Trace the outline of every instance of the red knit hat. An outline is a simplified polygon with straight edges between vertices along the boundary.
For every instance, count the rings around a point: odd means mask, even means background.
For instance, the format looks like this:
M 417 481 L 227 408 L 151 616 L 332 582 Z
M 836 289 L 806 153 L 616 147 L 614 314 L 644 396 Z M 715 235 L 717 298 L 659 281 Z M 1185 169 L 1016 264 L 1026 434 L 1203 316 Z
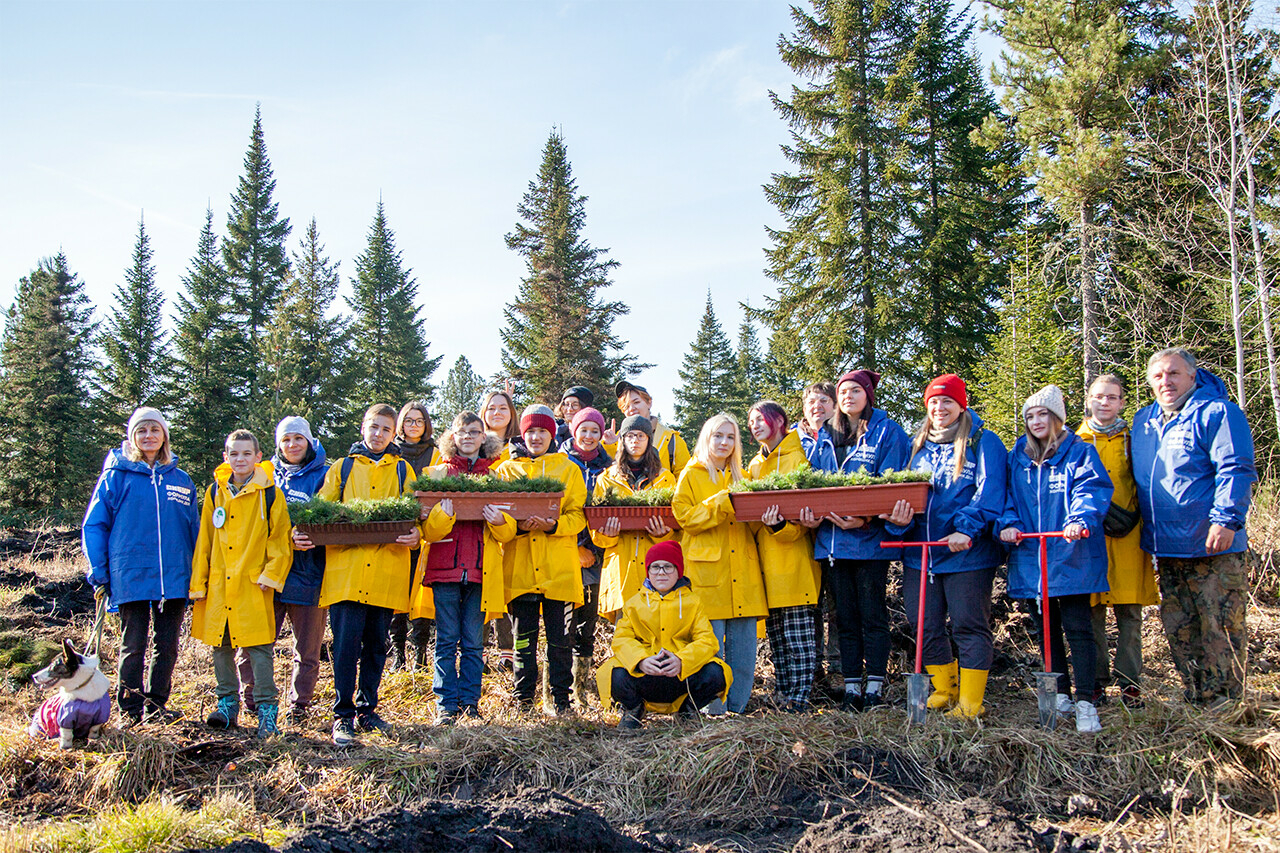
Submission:
M 664 561 L 672 563 L 677 568 L 677 580 L 684 577 L 684 560 L 681 546 L 673 540 L 668 540 L 657 543 L 650 548 L 645 557 L 646 574 L 649 567 L 654 561 Z
M 522 434 L 533 428 L 539 428 L 546 429 L 554 436 L 557 430 L 557 425 L 553 413 L 549 407 L 539 404 L 534 404 L 527 407 L 522 414 L 520 421 L 520 430 Z
M 968 409 L 966 383 L 957 374 L 945 374 L 933 379 L 928 385 L 924 393 L 924 401 L 926 405 L 931 398 L 938 396 L 946 396 L 956 401 L 964 409 Z

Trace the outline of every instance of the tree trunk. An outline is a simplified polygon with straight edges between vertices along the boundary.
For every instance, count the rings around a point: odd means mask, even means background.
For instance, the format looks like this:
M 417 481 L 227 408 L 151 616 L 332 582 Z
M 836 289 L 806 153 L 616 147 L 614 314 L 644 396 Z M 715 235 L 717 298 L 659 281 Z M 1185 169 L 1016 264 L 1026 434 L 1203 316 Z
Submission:
M 1080 260 L 1081 333 L 1083 354 L 1084 387 L 1087 388 L 1099 372 L 1098 334 L 1099 314 L 1098 298 L 1096 288 L 1096 253 L 1093 243 L 1093 225 L 1095 218 L 1094 202 L 1086 201 L 1081 204 L 1079 244 Z

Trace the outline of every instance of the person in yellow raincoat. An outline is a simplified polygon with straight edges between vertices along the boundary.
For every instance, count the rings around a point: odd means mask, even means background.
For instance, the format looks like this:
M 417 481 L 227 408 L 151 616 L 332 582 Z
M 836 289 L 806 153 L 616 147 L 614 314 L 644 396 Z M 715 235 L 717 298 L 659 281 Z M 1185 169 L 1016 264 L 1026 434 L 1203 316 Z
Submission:
M 747 523 L 737 521 L 727 488 L 742 479 L 740 430 L 733 415 L 722 412 L 708 419 L 701 428 L 692 459 L 680 475 L 672 505 L 673 514 L 679 524 L 689 580 L 701 599 L 720 644 L 721 658 L 727 662 L 734 678 L 726 702 L 714 702 L 708 712 L 718 716 L 727 710 L 742 714 L 751 696 L 757 655 L 757 622 L 768 614 L 764 582 L 754 536 Z
M 506 612 L 502 543 L 510 542 L 516 535 L 516 521 L 493 505 L 484 507 L 484 521 L 455 520 L 453 500 L 445 499 L 431 509 L 424 524 L 424 537 L 431 546 L 426 555 L 421 583 L 415 588 L 411 618 L 435 618 L 436 630 L 433 687 L 437 700 L 437 724 L 449 725 L 464 717 L 479 718 L 483 664 L 483 624 L 487 613 L 490 618 Z M 501 450 L 500 440 L 484 431 L 484 424 L 476 412 L 460 412 L 440 442 L 443 464 L 426 469 L 429 477 L 482 476 L 490 472 Z
M 274 643 L 276 636 L 274 593 L 282 591 L 292 562 L 291 528 L 286 501 L 269 472 L 259 465 L 263 456 L 257 438 L 247 430 L 235 430 L 225 440 L 224 459 L 205 498 L 194 556 L 189 596 L 195 603 L 192 614 L 192 637 L 212 646 L 218 703 L 206 721 L 212 728 L 235 728 L 239 712 L 239 681 L 234 651 L 238 648 L 246 649 L 253 671 L 258 737 L 265 738 L 278 733 L 278 692 L 274 680 Z
M 618 407 L 625 417 L 639 416 L 649 420 L 654 430 L 651 440 L 663 467 L 677 478 L 691 457 L 686 441 L 679 432 L 662 423 L 658 418 L 651 415 L 652 397 L 645 388 L 626 381 L 620 381 L 615 386 Z M 611 426 L 604 434 L 604 445 L 607 452 L 616 458 L 618 437 L 622 434 Z
M 495 466 L 511 459 L 510 440 L 519 438 L 519 427 L 509 381 L 507 389 L 485 392 L 479 399 L 477 412 L 483 419 L 486 432 L 498 440 L 500 448 L 499 456 L 495 460 Z M 492 633 L 497 650 L 497 668 L 512 671 L 514 666 L 514 641 L 510 615 L 503 610 L 502 614 L 487 624 L 493 628 L 491 633 L 486 627 L 486 638 Z M 439 465 L 439 459 L 432 462 Z
M 391 733 L 391 726 L 377 714 L 378 692 L 387 658 L 389 626 L 393 613 L 409 610 L 410 576 L 410 550 L 419 547 L 422 532 L 418 525 L 392 543 L 338 546 L 326 546 L 326 567 L 322 583 L 319 605 L 329 608 L 335 687 L 333 741 L 340 748 L 355 744 L 357 730 Z M 361 426 L 362 441 L 351 446 L 349 455 L 330 466 L 317 497 L 341 503 L 357 499 L 382 499 L 413 494 L 413 480 L 410 465 L 398 456 L 394 438 L 398 411 L 388 404 L 374 404 L 365 412 Z M 296 528 L 293 537 L 296 550 L 308 550 L 315 545 Z
M 579 467 L 563 453 L 551 451 L 556 425 L 551 409 L 542 405 L 532 405 L 523 411 L 520 422 L 522 441 L 512 441 L 512 458 L 498 466 L 496 474 L 505 479 L 550 477 L 565 484 L 558 519 L 532 517 L 518 523 L 516 536 L 503 547 L 506 592 L 515 638 L 514 674 L 516 701 L 521 710 L 532 710 L 539 682 L 537 654 L 540 621 L 546 633 L 549 683 L 556 716 L 571 714 L 572 652 L 568 631 L 573 609 L 584 602 L 577 539 L 585 524 L 586 485 Z
M 674 713 L 686 719 L 697 719 L 700 708 L 726 696 L 733 675 L 723 661 L 716 658 L 719 645 L 700 599 L 684 574 L 684 558 L 679 544 L 670 540 L 654 544 L 645 557 L 647 578 L 640 590 L 627 601 L 612 641 L 612 655 L 597 671 L 597 681 L 604 708 L 615 701 L 623 710 L 619 730 L 639 730 L 646 708 L 662 713 Z
M 1096 377 L 1089 388 L 1088 415 L 1076 434 L 1096 448 L 1114 486 L 1110 509 L 1104 522 L 1108 560 L 1109 592 L 1092 595 L 1092 614 L 1095 643 L 1098 650 L 1094 696 L 1095 705 L 1105 697 L 1105 689 L 1112 681 L 1112 669 L 1120 687 L 1122 702 L 1135 707 L 1141 703 L 1140 677 L 1143 669 L 1142 636 L 1142 607 L 1160 602 L 1151 556 L 1140 548 L 1141 523 L 1131 457 L 1128 425 L 1121 415 L 1127 405 L 1124 381 L 1113 373 Z M 1114 611 L 1118 632 L 1114 668 L 1109 663 L 1106 629 L 1108 605 Z
M 810 532 L 805 526 L 784 522 L 775 505 L 765 513 L 756 532 L 756 541 L 765 584 L 768 609 L 766 628 L 776 675 L 776 700 L 786 711 L 801 712 L 808 710 L 817 662 L 816 612 L 821 584 L 820 568 L 813 557 L 814 550 Z M 809 466 L 798 431 L 788 430 L 786 412 L 778 402 L 766 400 L 755 404 L 748 414 L 748 428 L 761 447 L 749 464 L 746 478 L 756 481 L 774 473 L 785 473 Z
M 647 530 L 621 532 L 619 519 L 610 517 L 602 527 L 591 532 L 593 542 L 605 551 L 601 576 L 599 606 L 601 615 L 615 622 L 626 603 L 640 588 L 645 578 L 645 554 L 654 543 L 672 538 L 674 532 L 658 518 L 651 518 Z M 649 418 L 636 415 L 625 418 L 619 431 L 618 451 L 614 464 L 600 475 L 596 482 L 593 497 L 601 500 L 610 489 L 624 497 L 645 489 L 675 488 L 676 481 L 671 472 L 663 468 L 652 442 L 653 426 Z

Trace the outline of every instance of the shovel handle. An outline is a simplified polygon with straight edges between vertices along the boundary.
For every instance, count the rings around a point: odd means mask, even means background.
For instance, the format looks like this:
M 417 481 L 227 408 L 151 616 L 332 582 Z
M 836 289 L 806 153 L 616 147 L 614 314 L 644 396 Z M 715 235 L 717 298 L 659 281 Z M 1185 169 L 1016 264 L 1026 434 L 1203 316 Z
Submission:
M 1065 535 L 1063 531 L 1050 531 L 1034 533 L 1019 533 L 1016 540 L 1017 544 L 1021 544 L 1025 539 L 1039 539 L 1041 582 L 1041 598 L 1044 671 L 1048 673 L 1053 672 L 1050 646 L 1050 624 L 1047 565 L 1048 561 L 1048 539 L 1053 538 L 1061 538 Z M 1089 538 L 1089 530 L 1086 526 L 1081 534 L 1085 538 Z
M 881 542 L 879 546 L 883 548 L 906 547 L 921 547 L 921 563 L 918 600 L 915 674 L 923 674 L 923 636 L 926 594 L 926 588 L 929 560 L 929 547 L 947 546 L 946 540 L 929 542 Z

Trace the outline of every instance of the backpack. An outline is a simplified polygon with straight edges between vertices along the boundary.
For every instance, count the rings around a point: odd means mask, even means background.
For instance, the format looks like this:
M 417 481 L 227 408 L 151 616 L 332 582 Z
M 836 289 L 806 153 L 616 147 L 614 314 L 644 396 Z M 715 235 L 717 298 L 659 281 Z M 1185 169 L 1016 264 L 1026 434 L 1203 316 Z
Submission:
M 272 483 L 270 487 L 266 490 L 265 501 L 267 528 L 267 535 L 270 536 L 271 532 L 271 516 L 272 510 L 279 488 L 276 484 Z M 208 500 L 215 501 L 215 508 L 218 489 L 218 481 L 215 479 L 210 487 Z

